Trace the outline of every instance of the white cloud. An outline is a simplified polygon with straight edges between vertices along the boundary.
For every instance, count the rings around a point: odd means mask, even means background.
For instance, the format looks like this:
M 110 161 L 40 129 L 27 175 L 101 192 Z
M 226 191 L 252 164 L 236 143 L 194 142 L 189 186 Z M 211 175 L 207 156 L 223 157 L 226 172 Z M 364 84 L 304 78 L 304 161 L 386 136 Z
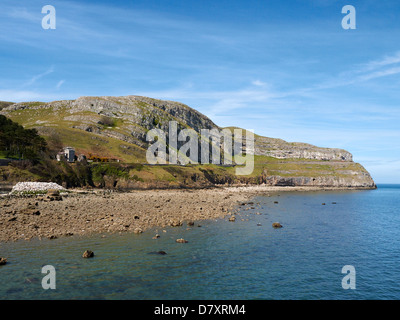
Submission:
M 57 83 L 56 88 L 56 89 L 60 89 L 60 87 L 64 84 L 65 80 L 61 80 Z
M 398 52 L 392 56 L 386 56 L 378 60 L 376 60 L 368 62 L 362 70 L 369 71 L 367 70 L 372 70 L 377 68 L 393 64 L 400 63 L 400 52 Z
M 265 86 L 267 85 L 267 84 L 259 80 L 256 80 L 251 83 L 256 86 L 262 86 L 260 87 Z
M 30 86 L 36 82 L 36 81 L 45 76 L 54 72 L 54 68 L 52 65 L 49 69 L 42 73 L 34 76 L 29 80 L 22 85 L 22 87 L 25 87 Z

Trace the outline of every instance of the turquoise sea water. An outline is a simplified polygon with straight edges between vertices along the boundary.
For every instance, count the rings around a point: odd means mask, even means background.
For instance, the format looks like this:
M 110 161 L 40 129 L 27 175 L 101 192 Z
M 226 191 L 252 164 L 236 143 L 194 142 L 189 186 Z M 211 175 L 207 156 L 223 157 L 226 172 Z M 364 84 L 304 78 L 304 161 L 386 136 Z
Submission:
M 218 299 L 400 299 L 400 185 L 380 185 L 377 190 L 360 191 L 310 192 L 287 192 L 268 197 L 258 196 L 253 201 L 260 204 L 254 209 L 243 211 L 235 222 L 229 222 L 225 219 L 214 221 L 200 221 L 188 230 L 186 226 L 166 229 L 166 234 L 159 229 L 160 239 L 153 240 L 156 228 L 140 235 L 132 234 L 64 238 L 48 240 L 0 244 L 0 255 L 8 258 L 9 264 L 0 267 L 0 299 Z M 45 265 L 54 265 L 56 272 L 56 290 L 44 290 L 41 285 L 42 277 L 41 268 Z M 346 265 L 353 265 L 356 271 L 356 290 L 342 288 L 342 267 Z M 95 252 L 94 259 L 84 259 L 80 256 L 87 248 Z M 283 225 L 282 229 L 273 229 L 271 225 L 278 220 Z M 175 243 L 175 239 L 182 237 L 190 242 L 184 244 Z M 166 255 L 153 254 L 160 250 L 166 251 Z

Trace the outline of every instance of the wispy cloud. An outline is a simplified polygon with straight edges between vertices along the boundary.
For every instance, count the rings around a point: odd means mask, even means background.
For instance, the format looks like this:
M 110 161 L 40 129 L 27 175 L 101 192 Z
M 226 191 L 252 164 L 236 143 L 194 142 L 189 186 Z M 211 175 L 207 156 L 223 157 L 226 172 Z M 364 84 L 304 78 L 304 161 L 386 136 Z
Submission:
M 386 55 L 378 59 L 370 61 L 366 63 L 355 66 L 350 71 L 342 72 L 335 76 L 331 79 L 310 89 L 326 89 L 350 85 L 364 82 L 378 78 L 394 75 L 400 73 L 400 52 L 398 52 L 390 56 Z
M 37 81 L 45 76 L 54 72 L 54 66 L 51 66 L 49 69 L 42 73 L 36 75 L 31 78 L 22 85 L 22 87 L 27 87 L 32 85 Z
M 57 83 L 56 88 L 57 90 L 61 88 L 60 87 L 64 84 L 65 80 L 61 80 Z
M 400 63 L 400 51 L 398 52 L 397 52 L 393 55 L 389 56 L 387 55 L 383 57 L 380 59 L 371 61 L 364 65 L 366 66 L 360 69 L 366 71 L 370 70 L 373 70 L 380 67 L 386 67 L 384 66 Z

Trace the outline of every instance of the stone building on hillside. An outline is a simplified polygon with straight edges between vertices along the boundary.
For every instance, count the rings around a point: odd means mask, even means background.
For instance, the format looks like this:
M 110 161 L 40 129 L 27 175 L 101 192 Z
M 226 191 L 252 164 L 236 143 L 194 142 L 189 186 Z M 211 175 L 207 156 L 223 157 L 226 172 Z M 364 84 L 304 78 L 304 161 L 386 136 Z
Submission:
M 64 158 L 68 162 L 74 162 L 75 160 L 75 149 L 71 147 L 65 147 L 62 151 L 57 154 L 57 160 L 60 161 Z

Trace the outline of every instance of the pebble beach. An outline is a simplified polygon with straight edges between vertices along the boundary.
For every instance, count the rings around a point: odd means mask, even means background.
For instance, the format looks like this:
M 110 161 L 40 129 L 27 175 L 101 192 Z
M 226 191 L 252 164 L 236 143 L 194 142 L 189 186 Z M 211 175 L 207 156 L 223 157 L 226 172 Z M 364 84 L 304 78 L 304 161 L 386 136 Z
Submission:
M 209 189 L 187 190 L 178 189 L 160 190 L 147 190 L 124 192 L 115 192 L 108 190 L 94 190 L 90 191 L 76 190 L 71 190 L 67 193 L 54 189 L 43 195 L 3 195 L 0 199 L 0 242 L 20 240 L 29 240 L 35 238 L 45 238 L 54 239 L 59 237 L 100 233 L 130 232 L 141 233 L 153 227 L 163 228 L 167 226 L 179 226 L 191 224 L 195 221 L 227 217 L 227 221 L 238 213 L 240 204 L 251 199 L 256 195 L 266 195 L 277 192 L 296 191 L 331 190 L 331 188 L 307 187 L 240 186 L 238 187 L 221 187 Z

